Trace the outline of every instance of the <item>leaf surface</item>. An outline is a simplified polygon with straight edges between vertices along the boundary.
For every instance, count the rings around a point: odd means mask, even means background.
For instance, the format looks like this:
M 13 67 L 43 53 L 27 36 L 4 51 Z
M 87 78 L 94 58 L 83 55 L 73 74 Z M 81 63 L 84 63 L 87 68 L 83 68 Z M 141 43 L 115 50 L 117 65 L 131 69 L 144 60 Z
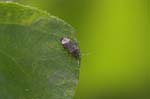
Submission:
M 79 76 L 79 60 L 68 53 L 66 49 L 64 49 L 60 41 L 61 37 L 69 37 L 72 41 L 77 42 L 77 41 L 74 35 L 75 32 L 73 28 L 62 20 L 55 17 L 45 12 L 38 9 L 14 3 L 0 3 L 0 99 L 72 99 L 75 91 Z

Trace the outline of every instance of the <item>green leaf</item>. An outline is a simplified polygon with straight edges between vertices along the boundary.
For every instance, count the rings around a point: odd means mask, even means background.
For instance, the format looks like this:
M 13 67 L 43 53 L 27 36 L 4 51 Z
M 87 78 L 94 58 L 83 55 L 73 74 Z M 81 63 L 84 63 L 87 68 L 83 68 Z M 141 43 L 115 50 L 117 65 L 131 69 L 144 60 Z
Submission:
M 59 19 L 49 14 L 38 9 L 14 3 L 0 3 L 0 99 L 72 99 L 75 91 L 79 76 L 79 59 L 68 53 L 68 52 L 62 45 L 60 41 L 61 37 L 69 37 L 72 41 L 77 42 L 77 41 L 74 35 L 75 32 L 73 28 L 62 20 Z

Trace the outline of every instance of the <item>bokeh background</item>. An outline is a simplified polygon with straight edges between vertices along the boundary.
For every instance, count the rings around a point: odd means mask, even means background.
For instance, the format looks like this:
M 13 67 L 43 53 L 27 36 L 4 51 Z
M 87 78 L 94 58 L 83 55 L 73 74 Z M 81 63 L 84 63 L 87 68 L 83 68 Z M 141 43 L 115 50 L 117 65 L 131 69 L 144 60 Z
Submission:
M 76 35 L 79 41 L 82 54 L 81 70 L 79 83 L 74 99 L 150 99 L 150 33 L 150 0 L 0 0 L 1 1 L 10 1 L 19 2 L 23 4 L 34 6 L 47 11 L 54 15 L 59 17 L 63 19 L 75 27 L 77 31 Z

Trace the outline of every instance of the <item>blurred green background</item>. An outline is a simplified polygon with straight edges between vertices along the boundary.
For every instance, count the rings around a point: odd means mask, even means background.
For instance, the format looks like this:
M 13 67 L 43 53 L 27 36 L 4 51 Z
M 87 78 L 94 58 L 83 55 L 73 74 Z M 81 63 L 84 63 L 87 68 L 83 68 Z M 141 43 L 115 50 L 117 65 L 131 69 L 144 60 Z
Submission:
M 77 32 L 77 37 L 79 41 L 82 54 L 81 70 L 79 84 L 74 99 L 150 99 L 150 37 L 150 29 L 149 25 L 150 21 L 150 4 L 149 0 L 0 0 L 1 1 L 10 1 L 19 2 L 23 4 L 34 6 L 47 11 L 54 15 L 58 16 L 66 21 L 76 28 Z

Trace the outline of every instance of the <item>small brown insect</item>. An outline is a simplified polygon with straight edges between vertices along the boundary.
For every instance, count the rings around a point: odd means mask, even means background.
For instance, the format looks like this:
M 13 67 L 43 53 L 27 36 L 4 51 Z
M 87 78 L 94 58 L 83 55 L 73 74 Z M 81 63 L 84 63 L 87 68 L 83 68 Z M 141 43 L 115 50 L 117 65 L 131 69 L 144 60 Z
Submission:
M 72 41 L 68 38 L 64 37 L 65 38 L 61 38 L 61 43 L 62 45 L 68 52 L 69 53 L 76 58 L 78 58 L 79 60 L 80 56 L 80 52 L 78 47 L 77 44 Z

